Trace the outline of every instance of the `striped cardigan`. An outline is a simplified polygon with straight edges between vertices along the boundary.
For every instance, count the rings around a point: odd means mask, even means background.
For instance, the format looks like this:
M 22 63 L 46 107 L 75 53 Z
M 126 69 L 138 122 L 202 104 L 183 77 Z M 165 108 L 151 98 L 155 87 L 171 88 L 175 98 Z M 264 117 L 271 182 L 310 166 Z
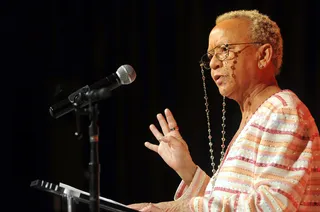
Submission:
M 211 178 L 198 167 L 191 184 L 187 186 L 182 180 L 174 196 L 174 200 L 190 198 L 189 206 L 192 211 L 288 211 L 320 211 L 320 145 L 319 132 L 312 116 L 307 108 L 291 90 L 283 90 L 268 98 L 251 118 L 232 145 L 229 145 L 226 155 L 215 175 Z

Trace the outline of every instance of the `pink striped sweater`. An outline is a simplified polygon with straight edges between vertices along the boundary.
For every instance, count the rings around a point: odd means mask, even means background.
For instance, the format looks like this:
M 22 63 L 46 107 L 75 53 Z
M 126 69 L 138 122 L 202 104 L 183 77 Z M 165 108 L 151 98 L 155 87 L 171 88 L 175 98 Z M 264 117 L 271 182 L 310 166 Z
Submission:
M 320 145 L 319 132 L 312 116 L 307 108 L 291 90 L 283 90 L 270 97 L 262 104 L 251 118 L 229 149 L 216 174 L 211 178 L 198 168 L 190 185 L 188 187 L 182 180 L 175 194 L 175 199 L 190 198 L 189 204 L 191 211 L 275 211 L 320 211 Z

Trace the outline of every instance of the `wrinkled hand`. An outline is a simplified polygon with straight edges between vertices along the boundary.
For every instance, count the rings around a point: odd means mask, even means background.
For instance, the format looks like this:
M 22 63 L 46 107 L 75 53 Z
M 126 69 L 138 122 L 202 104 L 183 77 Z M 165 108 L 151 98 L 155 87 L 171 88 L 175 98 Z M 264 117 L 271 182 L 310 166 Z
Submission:
M 135 204 L 131 204 L 127 205 L 127 207 L 132 209 L 140 211 L 141 210 L 144 208 L 145 208 L 151 204 L 152 203 L 133 203 Z
M 151 203 L 149 204 L 145 207 L 138 211 L 143 212 L 161 212 L 165 211 L 155 206 L 155 205 Z
M 188 184 L 190 183 L 197 168 L 192 159 L 187 145 L 180 133 L 176 122 L 170 110 L 165 108 L 165 117 L 161 114 L 157 114 L 157 118 L 161 128 L 162 133 L 152 124 L 150 125 L 150 129 L 153 134 L 159 142 L 159 145 L 153 144 L 149 142 L 145 142 L 145 146 L 150 149 L 158 153 L 169 166 L 177 172 L 182 179 Z
M 185 199 L 183 200 L 179 200 L 175 201 L 165 202 L 155 203 L 157 204 L 150 203 L 143 208 L 138 211 L 145 212 L 182 212 L 180 211 L 186 212 L 190 211 L 189 206 L 189 199 Z

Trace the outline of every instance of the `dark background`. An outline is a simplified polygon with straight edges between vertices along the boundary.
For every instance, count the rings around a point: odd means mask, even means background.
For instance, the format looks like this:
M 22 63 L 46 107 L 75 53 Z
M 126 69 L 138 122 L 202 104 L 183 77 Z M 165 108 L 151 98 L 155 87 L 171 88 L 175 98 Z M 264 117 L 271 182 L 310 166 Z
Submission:
M 3 201 L 2 207 L 9 203 L 11 209 L 6 211 L 63 211 L 60 200 L 47 193 L 29 187 L 32 180 L 40 179 L 55 183 L 62 182 L 83 190 L 88 191 L 88 174 L 87 169 L 89 161 L 88 122 L 87 117 L 81 118 L 81 128 L 85 137 L 78 141 L 73 134 L 76 129 L 75 113 L 70 113 L 58 119 L 53 119 L 48 112 L 49 106 L 63 99 L 66 95 L 83 86 L 94 82 L 113 73 L 123 64 L 133 65 L 138 77 L 132 84 L 120 87 L 112 92 L 112 97 L 99 103 L 99 107 L 101 182 L 101 196 L 127 204 L 135 202 L 154 202 L 171 200 L 180 181 L 179 177 L 167 166 L 157 154 L 146 149 L 143 144 L 146 140 L 156 142 L 148 128 L 149 124 L 156 123 L 156 114 L 168 107 L 172 110 L 178 123 L 182 134 L 189 145 L 194 161 L 210 174 L 210 166 L 207 130 L 201 75 L 198 61 L 207 48 L 208 35 L 215 22 L 216 16 L 229 10 L 242 9 L 256 9 L 268 15 L 280 26 L 284 41 L 284 54 L 282 71 L 278 79 L 281 88 L 291 89 L 304 101 L 320 127 L 320 92 L 319 17 L 320 7 L 318 1 L 263 1 L 243 0 L 239 1 L 179 0 L 175 1 L 161 0 L 140 1 L 118 0 L 99 1 L 79 0 L 66 0 L 48 1 L 32 0 L 28 1 L 1 1 L 2 59 L 2 76 L 3 94 L 2 109 L 3 139 L 2 157 L 4 157 L 2 170 L 3 184 L 7 189 L 5 195 L 9 201 Z M 214 84 L 208 76 L 208 86 L 211 120 L 217 161 L 220 153 L 221 98 Z M 238 126 L 240 119 L 240 113 L 237 103 L 227 100 L 227 142 L 231 139 Z

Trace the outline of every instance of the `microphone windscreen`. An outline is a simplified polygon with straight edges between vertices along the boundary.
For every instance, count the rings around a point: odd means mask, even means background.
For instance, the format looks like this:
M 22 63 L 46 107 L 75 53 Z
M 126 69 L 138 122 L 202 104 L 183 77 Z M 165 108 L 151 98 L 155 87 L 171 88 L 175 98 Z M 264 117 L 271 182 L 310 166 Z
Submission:
M 121 84 L 128 84 L 132 83 L 135 79 L 136 77 L 136 73 L 132 66 L 128 65 L 123 65 L 119 67 L 116 73 L 118 76 L 121 82 Z

